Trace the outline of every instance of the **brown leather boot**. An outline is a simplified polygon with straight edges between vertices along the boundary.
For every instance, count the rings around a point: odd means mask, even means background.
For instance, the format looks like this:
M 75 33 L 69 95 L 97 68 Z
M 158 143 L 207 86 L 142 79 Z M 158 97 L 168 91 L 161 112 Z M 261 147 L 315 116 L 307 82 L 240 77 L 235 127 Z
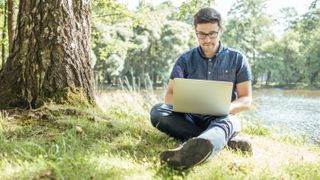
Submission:
M 232 149 L 237 150 L 241 150 L 241 151 L 246 153 L 249 152 L 247 153 L 252 153 L 252 146 L 251 142 L 247 139 L 237 137 L 233 137 L 235 138 L 230 139 L 228 143 L 227 142 L 228 147 L 230 147 Z

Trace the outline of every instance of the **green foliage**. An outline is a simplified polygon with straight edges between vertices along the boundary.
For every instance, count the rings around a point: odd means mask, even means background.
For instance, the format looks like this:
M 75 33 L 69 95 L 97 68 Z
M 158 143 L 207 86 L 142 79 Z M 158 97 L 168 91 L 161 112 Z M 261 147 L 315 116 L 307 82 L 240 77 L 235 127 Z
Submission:
M 127 8 L 127 7 L 119 3 L 115 0 L 96 0 L 92 1 L 92 10 L 93 14 L 92 17 L 94 21 L 101 21 L 108 24 L 114 24 L 120 22 L 124 22 L 131 19 L 129 18 L 133 16 L 132 15 L 131 13 Z
M 134 43 L 130 42 L 133 35 L 132 28 L 130 24 L 123 23 L 119 23 L 115 25 L 110 26 L 103 24 L 97 23 L 94 31 L 93 40 L 95 41 L 95 45 L 93 48 L 94 53 L 97 58 L 97 61 L 95 67 L 96 76 L 99 80 L 98 84 L 104 83 L 105 79 L 110 85 L 112 82 L 112 78 L 120 76 L 122 72 L 125 60 L 127 56 L 127 51 L 132 48 L 135 48 L 136 46 Z
M 308 12 L 299 18 L 294 8 L 286 8 L 281 10 L 282 14 L 281 20 L 273 21 L 281 24 L 286 30 L 281 37 L 271 34 L 271 26 L 272 19 L 265 12 L 265 0 L 258 1 L 246 0 L 238 0 L 229 12 L 230 17 L 227 23 L 226 30 L 223 37 L 224 42 L 230 46 L 243 51 L 249 59 L 254 77 L 254 84 L 259 80 L 263 82 L 267 85 L 271 82 L 275 82 L 284 85 L 294 84 L 304 82 L 316 85 L 319 80 L 319 70 L 320 66 L 319 55 L 319 29 L 320 15 L 319 1 L 315 1 L 311 4 Z
M 256 64 L 256 71 L 257 71 L 256 75 L 262 76 L 266 76 L 265 79 L 267 86 L 270 81 L 273 82 L 277 82 L 287 85 L 291 83 L 295 83 L 303 81 L 305 77 L 304 65 L 306 61 L 303 57 L 300 48 L 303 46 L 299 38 L 299 34 L 291 30 L 287 30 L 287 31 L 282 38 L 278 40 L 270 41 L 262 46 L 261 56 Z
M 135 19 L 133 13 L 128 10 L 125 6 L 119 3 L 115 0 L 108 0 L 106 1 L 92 1 L 92 9 L 93 13 L 92 18 L 93 22 L 92 29 L 92 48 L 97 61 L 95 65 L 95 73 L 98 84 L 102 84 L 106 81 L 111 84 L 113 78 L 119 76 L 123 68 L 124 61 L 126 57 L 126 51 L 134 45 L 129 42 L 132 35 L 132 29 Z
M 192 28 L 184 23 L 176 21 L 167 21 L 158 29 L 162 32 L 157 33 L 150 30 L 146 28 L 138 27 L 134 30 L 139 31 L 139 35 L 134 37 L 134 41 L 140 45 L 141 49 L 135 49 L 129 52 L 129 56 L 128 60 L 125 65 L 125 69 L 124 74 L 130 77 L 132 76 L 138 79 L 142 80 L 150 78 L 155 86 L 158 84 L 166 83 L 170 72 L 173 65 L 178 56 L 184 52 L 192 47 L 195 42 L 195 38 L 193 35 Z M 142 81 L 142 86 L 146 86 L 145 85 Z
M 294 29 L 299 35 L 300 36 L 300 40 L 303 45 L 302 45 L 300 50 L 305 60 L 304 67 L 305 65 L 305 75 L 307 79 L 311 84 L 315 84 L 316 82 L 320 82 L 320 71 L 319 73 L 320 63 L 319 59 L 320 55 L 319 50 L 320 45 L 319 41 L 320 33 L 320 1 L 316 0 L 314 0 L 312 4 L 310 5 L 309 10 L 308 12 L 303 15 L 301 19 L 296 25 Z
M 179 12 L 174 16 L 176 16 L 178 20 L 182 21 L 188 24 L 193 25 L 193 18 L 194 14 L 202 8 L 211 7 L 211 6 L 214 1 L 215 0 L 189 0 L 187 1 L 182 3 L 182 4 L 179 8 Z
M 298 13 L 296 9 L 292 7 L 288 7 L 280 9 L 280 14 L 281 14 L 279 18 L 277 19 L 275 19 L 277 25 L 282 26 L 284 26 L 285 30 L 287 30 L 293 27 L 296 22 L 297 22 L 298 18 Z
M 95 57 L 95 73 L 98 84 L 106 84 L 112 86 L 119 86 L 119 80 L 127 76 L 132 83 L 134 78 L 136 83 L 145 86 L 144 79 L 151 79 L 155 86 L 166 84 L 168 75 L 174 62 L 182 52 L 194 47 L 197 43 L 193 33 L 193 16 L 201 7 L 210 7 L 215 2 L 211 0 L 190 0 L 183 2 L 180 7 L 175 7 L 171 1 L 167 1 L 155 6 L 141 1 L 139 7 L 135 10 L 130 10 L 123 4 L 116 0 L 93 0 L 92 5 L 92 41 L 93 57 Z M 294 8 L 282 8 L 280 17 L 276 17 L 266 14 L 266 0 L 237 0 L 230 10 L 227 17 L 223 17 L 226 21 L 226 27 L 221 41 L 228 46 L 242 51 L 248 57 L 254 77 L 254 83 L 259 82 L 267 85 L 272 84 L 289 85 L 302 83 L 317 86 L 320 81 L 319 41 L 320 33 L 320 13 L 319 0 L 315 0 L 311 3 L 307 12 L 300 17 Z M 0 1 L 0 31 L 5 33 L 4 24 L 4 1 Z M 273 32 L 275 25 L 283 27 L 285 31 L 281 33 Z M 1 40 L 8 51 L 7 38 Z M 16 8 L 19 2 L 16 0 Z
M 271 81 L 272 82 L 281 82 L 283 77 L 282 78 L 283 62 L 283 57 L 281 56 L 283 51 L 281 48 L 276 48 L 274 47 L 279 47 L 281 46 L 281 42 L 274 37 L 272 37 L 262 45 L 262 50 L 261 50 L 259 59 L 256 64 L 256 75 L 262 77 L 262 81 L 265 81 L 265 85 L 269 85 Z
M 181 3 L 183 4 L 179 7 L 179 11 L 176 16 L 178 19 L 179 20 L 193 25 L 193 17 L 199 10 L 200 9 L 206 7 L 211 7 L 211 6 L 214 1 L 210 0 L 200 1 L 202 0 L 188 0 L 188 1 Z
M 259 1 L 251 0 L 238 0 L 233 6 L 228 13 L 229 19 L 226 26 L 226 30 L 223 36 L 223 39 L 226 44 L 232 47 L 242 51 L 247 56 L 251 66 L 254 79 L 255 84 L 260 73 L 256 70 L 257 68 L 257 61 L 259 61 L 260 53 L 264 41 L 270 37 L 271 27 L 271 18 L 265 13 L 266 5 L 266 0 L 257 0 Z
M 121 4 L 114 0 L 94 1 L 93 6 L 93 50 L 97 61 L 95 69 L 98 84 L 107 84 L 113 86 L 119 86 L 119 80 L 127 77 L 131 84 L 136 84 L 140 87 L 146 86 L 145 80 L 151 80 L 155 86 L 162 86 L 167 83 L 168 75 L 174 62 L 181 53 L 197 45 L 192 26 L 193 16 L 200 8 L 211 6 L 214 1 L 206 1 L 192 0 L 184 2 L 177 10 L 170 1 L 154 6 L 141 1 L 137 10 L 131 11 Z M 238 0 L 229 11 L 226 23 L 225 31 L 222 37 L 222 42 L 228 46 L 242 51 L 248 58 L 254 77 L 254 83 L 260 82 L 265 85 L 276 84 L 289 86 L 293 84 L 306 83 L 316 86 L 320 81 L 319 44 L 320 31 L 319 24 L 319 1 L 314 1 L 310 6 L 309 11 L 302 16 L 298 16 L 297 11 L 292 8 L 281 9 L 282 15 L 277 19 L 266 13 L 266 0 L 255 1 L 251 0 Z M 274 33 L 272 27 L 276 25 L 281 25 L 285 30 L 282 34 Z
M 291 24 L 281 40 L 280 40 L 279 44 L 275 46 L 281 51 L 275 54 L 282 59 L 280 66 L 276 68 L 279 72 L 277 73 L 278 77 L 274 78 L 274 81 L 280 82 L 285 84 L 302 82 L 306 82 L 311 84 L 315 84 L 320 81 L 319 72 L 320 65 L 319 56 L 319 48 L 320 46 L 318 38 L 320 34 L 319 27 L 320 20 L 319 16 L 320 12 L 319 3 L 318 1 L 314 1 L 312 5 L 310 6 L 309 11 L 300 18 L 296 18 L 293 20 L 288 20 Z
M 131 16 L 127 18 L 126 22 L 120 21 L 109 21 L 110 25 L 99 19 L 97 19 L 93 27 L 93 39 L 94 45 L 93 50 L 97 60 L 95 67 L 96 76 L 99 84 L 119 85 L 119 78 L 128 77 L 131 84 L 135 83 L 144 88 L 147 84 L 144 82 L 150 78 L 154 85 L 163 85 L 167 80 L 173 63 L 180 54 L 194 46 L 196 42 L 191 26 L 178 21 L 169 20 L 173 15 L 173 9 L 169 10 L 163 12 L 160 8 L 166 7 L 170 8 L 173 5 L 169 3 L 163 3 L 156 7 L 145 5 L 140 7 L 136 12 L 130 12 Z M 111 7 L 109 10 L 112 11 Z

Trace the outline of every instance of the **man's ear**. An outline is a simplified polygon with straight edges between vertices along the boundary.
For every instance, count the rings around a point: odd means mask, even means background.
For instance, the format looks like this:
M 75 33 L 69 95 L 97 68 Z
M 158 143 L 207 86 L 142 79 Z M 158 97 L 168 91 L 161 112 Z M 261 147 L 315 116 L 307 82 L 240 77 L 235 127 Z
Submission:
M 222 36 L 224 32 L 224 27 L 221 27 L 220 30 L 220 35 Z
M 224 31 L 223 29 L 222 29 L 218 30 L 220 31 L 219 36 L 220 39 L 223 35 Z

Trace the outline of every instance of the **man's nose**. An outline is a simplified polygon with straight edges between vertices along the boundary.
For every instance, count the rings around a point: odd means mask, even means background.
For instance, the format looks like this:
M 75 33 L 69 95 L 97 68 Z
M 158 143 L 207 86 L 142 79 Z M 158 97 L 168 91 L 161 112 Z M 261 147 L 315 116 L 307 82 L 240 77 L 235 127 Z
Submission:
M 211 40 L 211 39 L 207 34 L 204 39 L 205 42 L 210 42 Z

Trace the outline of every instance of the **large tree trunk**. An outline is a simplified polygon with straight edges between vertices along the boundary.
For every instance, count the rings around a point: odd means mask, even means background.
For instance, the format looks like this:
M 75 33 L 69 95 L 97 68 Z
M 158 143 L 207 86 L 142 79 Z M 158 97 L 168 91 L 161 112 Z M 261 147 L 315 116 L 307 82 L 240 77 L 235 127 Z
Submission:
M 4 68 L 0 73 L 0 107 L 37 107 L 44 102 L 49 101 L 58 103 L 85 104 L 89 105 L 94 102 L 93 90 L 94 86 L 93 76 L 93 72 L 91 68 L 90 51 L 90 26 L 89 22 L 90 10 L 90 0 L 61 0 L 57 1 L 51 0 L 20 0 L 17 27 L 17 35 L 13 44 L 11 54 Z
M 14 0 L 9 0 L 7 1 L 8 7 L 8 37 L 9 53 L 12 47 L 14 35 L 14 20 L 13 22 L 14 16 Z

